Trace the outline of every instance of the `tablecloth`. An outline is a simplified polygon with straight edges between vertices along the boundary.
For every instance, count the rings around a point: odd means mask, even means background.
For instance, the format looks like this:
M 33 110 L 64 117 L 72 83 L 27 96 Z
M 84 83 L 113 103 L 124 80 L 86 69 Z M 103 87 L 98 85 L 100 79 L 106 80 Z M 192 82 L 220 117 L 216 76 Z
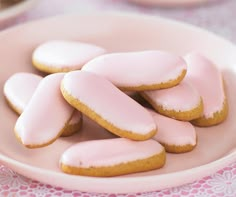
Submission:
M 171 8 L 159 7 L 146 7 L 133 4 L 124 0 L 48 0 L 40 0 L 33 8 L 16 18 L 0 24 L 0 30 L 4 29 L 20 23 L 59 14 L 73 13 L 77 13 L 96 10 L 102 11 L 113 10 L 126 11 L 167 17 L 193 24 L 204 28 L 214 32 L 236 43 L 236 24 L 235 20 L 236 16 L 236 0 L 214 0 L 210 3 L 199 6 Z M 0 164 L 0 196 L 23 196 L 38 197 L 43 196 L 47 197 L 54 196 L 75 196 L 88 197 L 92 196 L 97 197 L 134 197 L 139 196 L 176 197 L 184 196 L 195 197 L 216 197 L 221 196 L 232 197 L 236 197 L 236 162 L 211 175 L 189 184 L 173 188 L 153 192 L 130 194 L 99 194 L 68 190 L 60 187 L 56 187 L 23 177 L 5 166 Z

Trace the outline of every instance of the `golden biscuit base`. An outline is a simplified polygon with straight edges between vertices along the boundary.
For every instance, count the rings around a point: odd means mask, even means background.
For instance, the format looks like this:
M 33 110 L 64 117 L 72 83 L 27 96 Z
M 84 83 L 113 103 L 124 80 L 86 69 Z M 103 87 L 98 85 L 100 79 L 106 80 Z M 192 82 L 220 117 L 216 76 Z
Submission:
M 32 63 L 34 67 L 40 71 L 51 74 L 54 73 L 65 72 L 69 72 L 74 70 L 78 70 L 74 68 L 76 66 L 73 66 L 73 68 L 68 67 L 70 66 L 66 67 L 67 66 L 60 68 L 55 67 L 52 65 L 46 65 L 37 61 L 33 58 L 32 59 Z
M 57 136 L 49 141 L 41 144 L 23 144 L 23 143 L 20 136 L 17 133 L 15 128 L 14 127 L 14 132 L 16 137 L 18 141 L 26 147 L 31 149 L 35 148 L 39 148 L 44 147 L 51 144 L 55 141 L 60 137 L 67 127 L 68 124 L 72 117 L 74 112 L 73 112 L 69 119 L 68 120 L 65 124 L 65 125 L 62 130 L 58 132 Z
M 152 130 L 148 133 L 143 135 L 141 134 L 137 134 L 131 131 L 121 129 L 104 119 L 98 114 L 77 99 L 75 98 L 66 91 L 62 83 L 61 88 L 61 90 L 62 94 L 67 102 L 74 107 L 80 111 L 91 119 L 96 122 L 104 128 L 113 133 L 121 137 L 139 141 L 145 140 L 149 139 L 155 135 L 157 131 L 156 129 Z
M 189 152 L 193 150 L 197 145 L 198 141 L 198 137 L 196 137 L 196 144 L 194 145 L 189 144 L 183 145 L 180 146 L 180 145 L 169 144 L 160 142 L 161 141 L 158 141 L 165 149 L 166 152 L 171 153 L 175 153 L 177 154 Z
M 227 117 L 228 111 L 228 103 L 226 97 L 225 100 L 224 99 L 223 105 L 221 110 L 214 113 L 212 117 L 208 118 L 207 118 L 203 116 L 197 119 L 191 121 L 192 124 L 196 126 L 203 127 L 207 127 L 219 124 L 224 121 Z
M 160 153 L 155 155 L 148 158 L 133 161 L 125 163 L 121 163 L 113 166 L 95 167 L 90 167 L 86 168 L 70 166 L 60 163 L 60 168 L 61 168 L 63 172 L 70 174 L 86 176 L 103 177 L 107 177 L 123 175 L 133 173 L 143 172 L 158 169 L 164 166 L 166 159 L 166 155 L 164 150 Z
M 75 109 L 71 117 L 71 118 L 65 126 L 65 128 L 63 132 L 60 137 L 67 137 L 71 136 L 76 133 L 80 130 L 82 126 L 83 120 L 82 113 L 81 116 L 80 120 L 77 123 L 73 124 L 70 123 L 71 119 L 72 119 L 74 114 L 77 113 L 77 109 L 76 111 Z
M 194 108 L 190 110 L 186 111 L 182 111 L 170 110 L 164 109 L 161 105 L 157 105 L 145 92 L 141 92 L 143 93 L 139 93 L 143 96 L 143 98 L 147 100 L 157 112 L 161 114 L 169 117 L 172 118 L 183 121 L 190 121 L 197 118 L 201 117 L 201 116 L 203 112 L 203 103 L 202 98 L 198 105 Z
M 157 84 L 146 85 L 134 86 L 122 87 L 118 87 L 120 90 L 125 91 L 147 91 L 151 90 L 164 89 L 172 87 L 177 85 L 182 81 L 185 76 L 187 71 L 185 70 L 183 70 L 181 74 L 175 79 L 169 80 L 168 82 L 164 82 Z
M 82 116 L 81 114 L 81 118 L 77 123 L 73 124 L 69 124 L 69 122 L 65 127 L 63 132 L 60 137 L 67 137 L 71 136 L 76 133 L 76 132 L 80 130 L 82 123 Z M 18 114 L 16 115 L 21 115 L 22 111 L 22 110 L 19 109 L 15 106 L 8 100 L 6 96 L 5 95 L 5 99 L 7 103 L 12 110 Z M 70 123 L 70 120 L 69 121 Z
M 197 119 L 191 121 L 192 124 L 196 126 L 203 127 L 207 127 L 217 125 L 224 121 L 227 117 L 228 113 L 228 102 L 226 96 L 226 89 L 225 82 L 222 76 L 222 83 L 223 85 L 225 98 L 223 103 L 222 108 L 221 110 L 214 113 L 212 117 L 208 118 L 207 118 L 204 116 L 202 116 Z
M 197 144 L 196 142 L 196 145 L 187 144 L 182 146 L 172 145 L 167 144 L 159 142 L 164 146 L 164 147 L 166 151 L 166 152 L 171 153 L 184 153 L 192 151 L 196 146 Z

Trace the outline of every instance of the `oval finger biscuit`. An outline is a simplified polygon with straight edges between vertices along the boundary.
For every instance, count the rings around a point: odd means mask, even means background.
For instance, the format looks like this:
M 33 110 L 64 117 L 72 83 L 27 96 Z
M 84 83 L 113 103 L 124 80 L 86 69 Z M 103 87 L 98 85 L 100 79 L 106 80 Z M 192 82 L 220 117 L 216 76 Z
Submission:
M 26 73 L 22 72 L 20 73 L 16 73 L 14 74 L 5 82 L 4 87 L 4 94 L 7 101 L 10 107 L 16 112 L 20 115 L 24 110 L 28 104 L 43 77 L 40 76 L 32 73 Z M 66 125 L 62 134 L 60 135 L 63 137 L 70 136 L 79 131 L 82 124 L 82 116 L 81 112 L 77 111 L 75 111 L 71 119 L 68 124 L 69 125 Z
M 117 88 L 110 82 L 104 78 L 98 75 L 89 72 L 83 71 L 73 71 L 68 73 L 67 73 L 62 81 L 61 88 L 62 93 L 65 99 L 74 107 L 105 128 L 109 131 L 121 137 L 129 138 L 135 140 L 145 140 L 151 138 L 156 132 L 156 126 L 152 117 L 146 109 L 124 93 Z
M 64 73 L 56 73 L 48 76 L 43 79 L 38 86 L 33 96 L 21 115 L 17 120 L 15 127 L 15 134 L 18 140 L 25 146 L 29 148 L 36 148 L 45 146 L 50 144 L 53 142 L 61 135 L 71 119 L 75 110 L 75 109 L 68 104 L 64 99 L 60 91 L 60 87 L 61 81 L 64 76 Z
M 156 111 L 163 115 L 179 120 L 185 121 L 189 121 L 198 118 L 202 115 L 203 109 L 203 103 L 200 95 L 196 88 L 194 88 L 191 84 L 187 83 L 184 79 L 181 83 L 174 87 L 173 87 L 166 89 L 150 91 L 145 91 L 140 94 L 153 106 L 153 107 Z
M 60 161 L 60 167 L 62 171 L 66 173 L 79 175 L 105 177 L 122 175 L 127 174 L 152 170 L 160 168 L 165 164 L 165 151 L 163 147 L 157 142 L 151 139 L 146 141 L 134 141 L 123 138 L 117 138 L 115 139 L 97 140 L 82 142 L 76 144 L 68 148 L 62 155 Z
M 193 150 L 197 144 L 197 137 L 195 129 L 193 125 L 189 122 L 176 120 L 159 114 L 153 111 L 154 110 L 149 110 L 158 126 L 158 132 L 153 138 L 163 145 L 165 148 L 166 152 L 175 153 L 181 153 L 188 152 Z
M 219 69 L 207 58 L 203 55 L 199 53 L 194 52 L 186 55 L 185 59 L 188 65 L 188 71 L 186 77 L 186 81 L 189 81 L 198 91 L 203 100 L 204 107 L 202 116 L 192 121 L 193 124 L 199 126 L 210 126 L 218 124 L 222 122 L 226 119 L 228 112 L 228 105 L 226 96 L 224 88 L 224 84 L 222 75 Z
M 81 69 L 83 65 L 92 59 L 96 57 L 105 53 L 105 49 L 101 47 L 91 44 L 74 41 L 56 40 L 51 40 L 53 41 L 48 41 L 38 46 L 34 51 L 32 57 L 33 66 L 39 70 L 47 73 L 66 72 Z
M 152 51 L 129 52 L 123 53 L 116 53 L 103 55 L 96 58 L 92 60 L 85 64 L 82 70 L 92 72 L 100 75 L 104 77 L 110 81 L 119 88 L 123 90 L 134 91 L 140 91 L 160 89 L 167 88 L 177 85 L 185 76 L 187 67 L 185 61 L 181 57 L 167 52 L 154 50 Z

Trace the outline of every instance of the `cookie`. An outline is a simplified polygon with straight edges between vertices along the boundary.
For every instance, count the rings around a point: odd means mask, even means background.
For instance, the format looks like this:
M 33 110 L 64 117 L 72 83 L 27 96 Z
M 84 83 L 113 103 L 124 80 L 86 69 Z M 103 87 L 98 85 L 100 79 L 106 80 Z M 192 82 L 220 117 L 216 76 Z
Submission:
M 127 138 L 135 140 L 146 140 L 152 137 L 156 132 L 156 126 L 154 121 L 151 115 L 146 109 L 131 98 L 121 91 L 110 82 L 101 76 L 89 72 L 83 71 L 74 71 L 67 73 L 62 81 L 61 88 L 62 93 L 67 102 L 106 129 L 111 132 L 121 137 Z
M 72 118 L 75 111 L 75 109 L 68 104 L 64 99 L 60 91 L 60 87 L 61 81 L 64 77 L 64 73 L 58 73 L 56 74 L 49 75 L 43 79 L 41 81 L 27 106 L 17 120 L 14 131 L 17 138 L 23 145 L 29 148 L 37 148 L 45 146 L 50 144 L 56 140 L 62 134 Z
M 82 68 L 82 66 L 90 60 L 96 57 L 105 53 L 106 52 L 104 48 L 91 44 L 74 41 L 54 40 L 43 43 L 34 50 L 32 57 L 33 66 L 39 70 L 47 73 L 66 72 L 73 70 L 77 70 Z
M 44 78 L 36 74 L 20 72 L 22 73 L 17 73 L 13 75 L 5 82 L 4 87 L 4 93 L 6 100 L 9 105 L 14 111 L 20 115 L 24 110 L 29 102 L 37 87 L 40 82 L 40 81 Z M 73 135 L 75 133 L 80 129 L 82 122 L 82 113 L 76 110 L 68 124 L 61 135 L 62 137 L 69 136 Z
M 68 148 L 62 155 L 60 161 L 60 167 L 63 172 L 71 174 L 88 176 L 105 177 L 115 176 L 152 170 L 160 168 L 165 165 L 165 151 L 163 147 L 157 142 L 151 139 L 146 141 L 134 141 L 123 138 L 116 138 L 114 139 L 96 140 L 90 141 L 80 142 Z
M 163 145 L 166 151 L 166 152 L 173 153 L 183 153 L 187 152 L 192 151 L 197 144 L 197 137 L 195 129 L 193 125 L 189 122 L 176 120 L 159 114 L 152 110 L 149 110 L 158 126 L 158 132 L 153 138 Z
M 5 82 L 3 92 L 4 90 L 4 95 L 8 104 L 16 113 L 20 115 L 23 111 L 30 100 L 38 85 L 43 78 L 43 77 L 40 76 L 35 74 L 29 73 L 20 72 L 14 74 Z
M 163 115 L 179 120 L 185 121 L 189 121 L 198 118 L 202 115 L 203 111 L 203 103 L 201 97 L 196 88 L 195 88 L 184 80 L 181 83 L 174 87 L 166 89 L 150 91 L 145 91 L 140 94 L 153 106 L 153 107 L 156 111 Z
M 180 57 L 170 53 L 162 51 L 153 50 L 153 51 L 130 52 L 124 53 L 119 53 L 109 54 L 103 55 L 92 60 L 85 64 L 82 70 L 91 72 L 95 73 L 104 77 L 110 81 L 115 85 L 122 90 L 129 91 L 138 91 L 153 90 L 167 88 L 177 85 L 185 76 L 187 67 L 185 61 Z
M 204 109 L 202 116 L 192 121 L 193 124 L 199 126 L 209 126 L 216 125 L 222 122 L 226 119 L 228 112 L 228 105 L 226 96 L 224 88 L 224 84 L 222 75 L 219 69 L 215 66 L 213 62 L 200 53 L 193 52 L 186 55 L 185 59 L 188 65 L 188 71 L 186 76 L 186 80 L 190 82 L 198 91 L 203 100 Z

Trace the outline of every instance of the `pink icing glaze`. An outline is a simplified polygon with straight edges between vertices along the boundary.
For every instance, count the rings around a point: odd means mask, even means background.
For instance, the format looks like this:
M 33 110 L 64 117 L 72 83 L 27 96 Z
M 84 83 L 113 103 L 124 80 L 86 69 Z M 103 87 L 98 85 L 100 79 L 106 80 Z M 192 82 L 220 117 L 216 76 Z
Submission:
M 95 45 L 79 42 L 74 41 L 52 40 L 54 41 L 49 41 L 42 44 L 36 48 L 33 54 L 33 59 L 37 62 L 44 65 L 51 67 L 62 68 L 66 67 L 67 68 L 76 69 L 80 69 L 85 63 L 94 58 L 105 53 L 105 49 L 102 48 Z
M 147 111 L 146 109 L 139 104 L 117 88 L 110 82 L 104 78 L 95 74 L 89 72 L 83 71 L 74 71 L 66 74 L 62 82 L 64 89 L 73 97 L 77 99 L 98 114 L 104 119 L 110 123 L 124 130 L 140 134 L 146 134 L 157 128 L 152 117 Z
M 92 167 L 96 167 L 113 166 L 119 164 L 138 160 L 148 158 L 154 155 L 161 153 L 164 149 L 159 143 L 151 139 L 146 141 L 134 141 L 123 138 L 117 138 L 113 139 L 97 140 L 81 142 L 74 145 L 70 147 L 63 153 L 61 157 L 60 162 L 66 165 L 77 167 L 82 167 L 87 168 Z
M 24 109 L 28 103 L 32 96 L 39 83 L 42 79 L 42 77 L 31 73 L 17 73 L 13 75 L 5 82 L 4 89 L 4 94 L 8 100 L 13 106 L 17 108 L 18 111 L 22 113 Z
M 103 55 L 92 60 L 83 66 L 82 70 L 91 72 L 96 73 L 103 76 L 109 80 L 114 84 L 120 87 L 133 87 L 143 85 L 150 85 L 164 83 L 177 78 L 186 68 L 186 64 L 184 60 L 180 57 L 166 52 L 158 51 L 143 51 L 139 52 L 117 53 Z
M 212 117 L 215 112 L 222 110 L 225 97 L 223 84 L 222 77 L 221 73 L 213 63 L 208 59 L 199 53 L 190 53 L 185 56 L 185 59 L 188 65 L 188 71 L 186 77 L 186 81 L 190 82 L 198 91 L 200 94 L 203 100 L 204 108 L 203 115 L 207 118 L 208 118 Z
M 15 130 L 16 134 L 20 137 L 23 144 L 28 145 L 39 145 L 47 143 L 55 138 L 64 127 L 66 122 L 68 121 L 74 109 L 66 102 L 61 94 L 60 90 L 60 86 L 62 78 L 64 77 L 64 73 L 55 74 L 49 75 L 43 79 L 38 86 L 33 96 L 23 112 L 18 119 L 15 126 Z
M 144 93 L 157 105 L 161 105 L 164 109 L 168 110 L 183 111 L 193 110 L 192 109 L 197 107 L 200 103 L 201 102 L 201 98 L 197 90 L 190 84 L 184 80 L 180 83 L 180 84 L 174 87 L 166 89 L 150 91 L 145 91 Z
M 161 143 L 172 145 L 181 146 L 188 145 L 188 144 L 193 146 L 196 145 L 196 132 L 194 127 L 191 123 L 177 120 L 163 116 L 157 113 L 152 110 L 148 110 L 152 115 L 155 121 L 158 126 L 158 133 L 152 138 L 154 139 Z

